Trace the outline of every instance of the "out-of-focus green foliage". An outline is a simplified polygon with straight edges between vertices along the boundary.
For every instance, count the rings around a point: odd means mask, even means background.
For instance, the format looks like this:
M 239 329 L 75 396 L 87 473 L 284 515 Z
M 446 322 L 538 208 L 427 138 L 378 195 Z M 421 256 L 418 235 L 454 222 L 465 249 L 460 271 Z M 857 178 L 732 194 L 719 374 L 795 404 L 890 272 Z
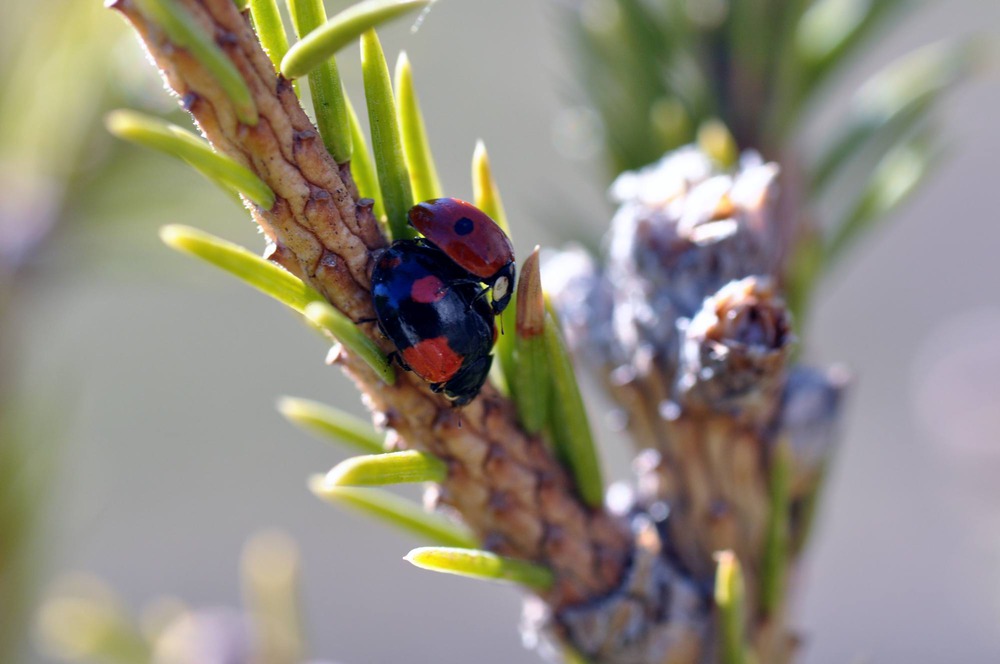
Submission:
M 43 606 L 38 617 L 38 631 L 42 646 L 51 655 L 66 661 L 108 664 L 148 664 L 152 656 L 152 647 L 114 593 L 101 582 L 91 577 L 73 576 L 62 579 L 51 592 L 51 597 Z
M 296 543 L 280 531 L 262 531 L 251 538 L 244 548 L 241 571 L 245 609 L 191 609 L 177 600 L 162 598 L 147 606 L 137 621 L 121 601 L 100 579 L 82 575 L 66 575 L 55 582 L 39 612 L 36 628 L 40 648 L 55 659 L 82 664 L 149 664 L 153 662 L 170 662 L 174 664 L 200 664 L 217 659 L 219 647 L 229 648 L 228 652 L 246 653 L 247 661 L 275 664 L 299 664 L 305 659 L 306 647 L 300 604 L 300 559 Z
M 748 664 L 744 624 L 745 616 L 745 591 L 743 575 L 739 561 L 731 551 L 723 551 L 716 554 L 718 563 L 715 577 L 714 598 L 719 624 L 719 636 L 722 664 Z
M 0 26 L 0 662 L 17 661 L 24 639 L 42 549 L 35 540 L 39 521 L 43 518 L 65 424 L 64 416 L 73 400 L 70 377 L 60 377 L 59 390 L 48 376 L 30 375 L 23 363 L 25 334 L 19 326 L 21 309 L 31 303 L 33 267 L 39 256 L 60 237 L 84 160 L 95 171 L 100 164 L 87 153 L 93 142 L 93 128 L 109 92 L 106 73 L 109 57 L 104 39 L 110 32 L 101 4 L 50 0 L 17 4 L 5 9 Z M 39 395 L 39 385 L 45 385 L 44 397 Z M 50 19 L 58 11 L 60 21 Z

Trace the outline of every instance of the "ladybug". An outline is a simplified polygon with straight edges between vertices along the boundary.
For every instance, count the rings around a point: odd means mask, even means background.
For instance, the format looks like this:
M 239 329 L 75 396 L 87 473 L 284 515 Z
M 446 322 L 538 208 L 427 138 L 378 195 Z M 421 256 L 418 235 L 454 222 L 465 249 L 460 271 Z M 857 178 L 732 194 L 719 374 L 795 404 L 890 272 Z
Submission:
M 494 314 L 500 314 L 510 301 L 515 281 L 515 260 L 513 247 L 508 237 L 495 221 L 472 204 L 456 198 L 440 198 L 422 202 L 411 208 L 408 214 L 409 223 L 429 241 L 435 245 L 470 276 L 488 285 L 492 291 L 492 309 Z
M 397 346 L 395 357 L 404 368 L 412 371 L 431 384 L 431 390 L 442 393 L 457 406 L 465 405 L 476 396 L 486 379 L 492 363 L 491 350 L 497 336 L 493 311 L 481 296 L 479 281 L 471 278 L 441 250 L 426 240 L 397 240 L 379 258 L 372 272 L 372 291 L 375 311 L 380 329 Z

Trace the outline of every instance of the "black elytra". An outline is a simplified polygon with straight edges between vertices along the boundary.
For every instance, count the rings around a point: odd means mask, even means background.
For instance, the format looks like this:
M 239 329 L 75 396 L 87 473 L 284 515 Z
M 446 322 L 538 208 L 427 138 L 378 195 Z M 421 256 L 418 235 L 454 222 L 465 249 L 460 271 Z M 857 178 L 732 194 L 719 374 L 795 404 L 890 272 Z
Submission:
M 372 274 L 372 290 L 374 306 L 380 329 L 395 344 L 402 365 L 430 383 L 432 390 L 443 393 L 456 406 L 464 405 L 475 397 L 487 378 L 492 362 L 491 352 L 496 332 L 493 313 L 489 304 L 481 297 L 482 287 L 436 246 L 425 240 L 401 240 L 393 243 L 378 260 Z

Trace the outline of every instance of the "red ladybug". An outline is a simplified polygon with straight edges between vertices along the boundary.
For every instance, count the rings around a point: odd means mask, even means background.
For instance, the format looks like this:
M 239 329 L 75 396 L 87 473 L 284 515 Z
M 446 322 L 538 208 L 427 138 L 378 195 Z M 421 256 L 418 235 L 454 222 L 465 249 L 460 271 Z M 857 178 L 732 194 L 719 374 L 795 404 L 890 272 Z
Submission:
M 479 281 L 486 283 L 492 290 L 492 308 L 494 314 L 499 314 L 507 305 L 513 293 L 515 278 L 515 260 L 513 246 L 505 233 L 489 216 L 471 204 L 456 198 L 441 198 L 422 202 L 410 209 L 408 216 L 410 224 L 428 240 L 439 248 L 456 264 Z
M 492 362 L 491 350 L 496 337 L 494 315 L 489 305 L 483 300 L 478 280 L 470 280 L 466 272 L 435 246 L 424 240 L 401 240 L 393 243 L 378 260 L 372 274 L 372 291 L 375 310 L 380 329 L 397 347 L 396 358 L 404 368 L 412 371 L 431 384 L 432 391 L 441 392 L 457 406 L 466 404 L 476 396 L 486 379 Z

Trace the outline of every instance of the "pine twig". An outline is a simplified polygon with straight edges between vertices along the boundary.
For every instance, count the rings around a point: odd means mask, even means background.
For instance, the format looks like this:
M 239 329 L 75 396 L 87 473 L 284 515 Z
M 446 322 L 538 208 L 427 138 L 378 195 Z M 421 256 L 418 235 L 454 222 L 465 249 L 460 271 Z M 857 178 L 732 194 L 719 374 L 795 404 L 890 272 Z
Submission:
M 231 0 L 176 0 L 225 52 L 249 88 L 258 123 L 247 125 L 219 84 L 191 53 L 171 42 L 166 33 L 140 11 L 135 0 L 115 0 L 109 3 L 132 23 L 167 80 L 215 149 L 254 171 L 275 192 L 275 203 L 269 210 L 253 205 L 250 211 L 270 243 L 267 256 L 320 292 L 330 303 L 355 322 L 373 320 L 369 275 L 377 252 L 387 245 L 369 206 L 361 203 L 347 163 L 339 167 L 325 150 L 287 80 L 279 78 L 246 21 Z M 578 497 L 567 474 L 539 440 L 518 427 L 512 405 L 488 385 L 468 407 L 457 411 L 416 377 L 402 373 L 394 386 L 386 386 L 357 356 L 343 350 L 333 359 L 353 378 L 382 425 L 394 429 L 406 446 L 429 452 L 448 463 L 448 477 L 441 485 L 440 500 L 456 509 L 484 546 L 502 555 L 544 565 L 553 571 L 554 584 L 542 595 L 551 606 L 562 607 L 608 593 L 617 586 L 630 553 L 628 534 L 602 509 L 588 509 Z M 370 322 L 359 322 L 359 327 L 386 351 L 392 350 Z

